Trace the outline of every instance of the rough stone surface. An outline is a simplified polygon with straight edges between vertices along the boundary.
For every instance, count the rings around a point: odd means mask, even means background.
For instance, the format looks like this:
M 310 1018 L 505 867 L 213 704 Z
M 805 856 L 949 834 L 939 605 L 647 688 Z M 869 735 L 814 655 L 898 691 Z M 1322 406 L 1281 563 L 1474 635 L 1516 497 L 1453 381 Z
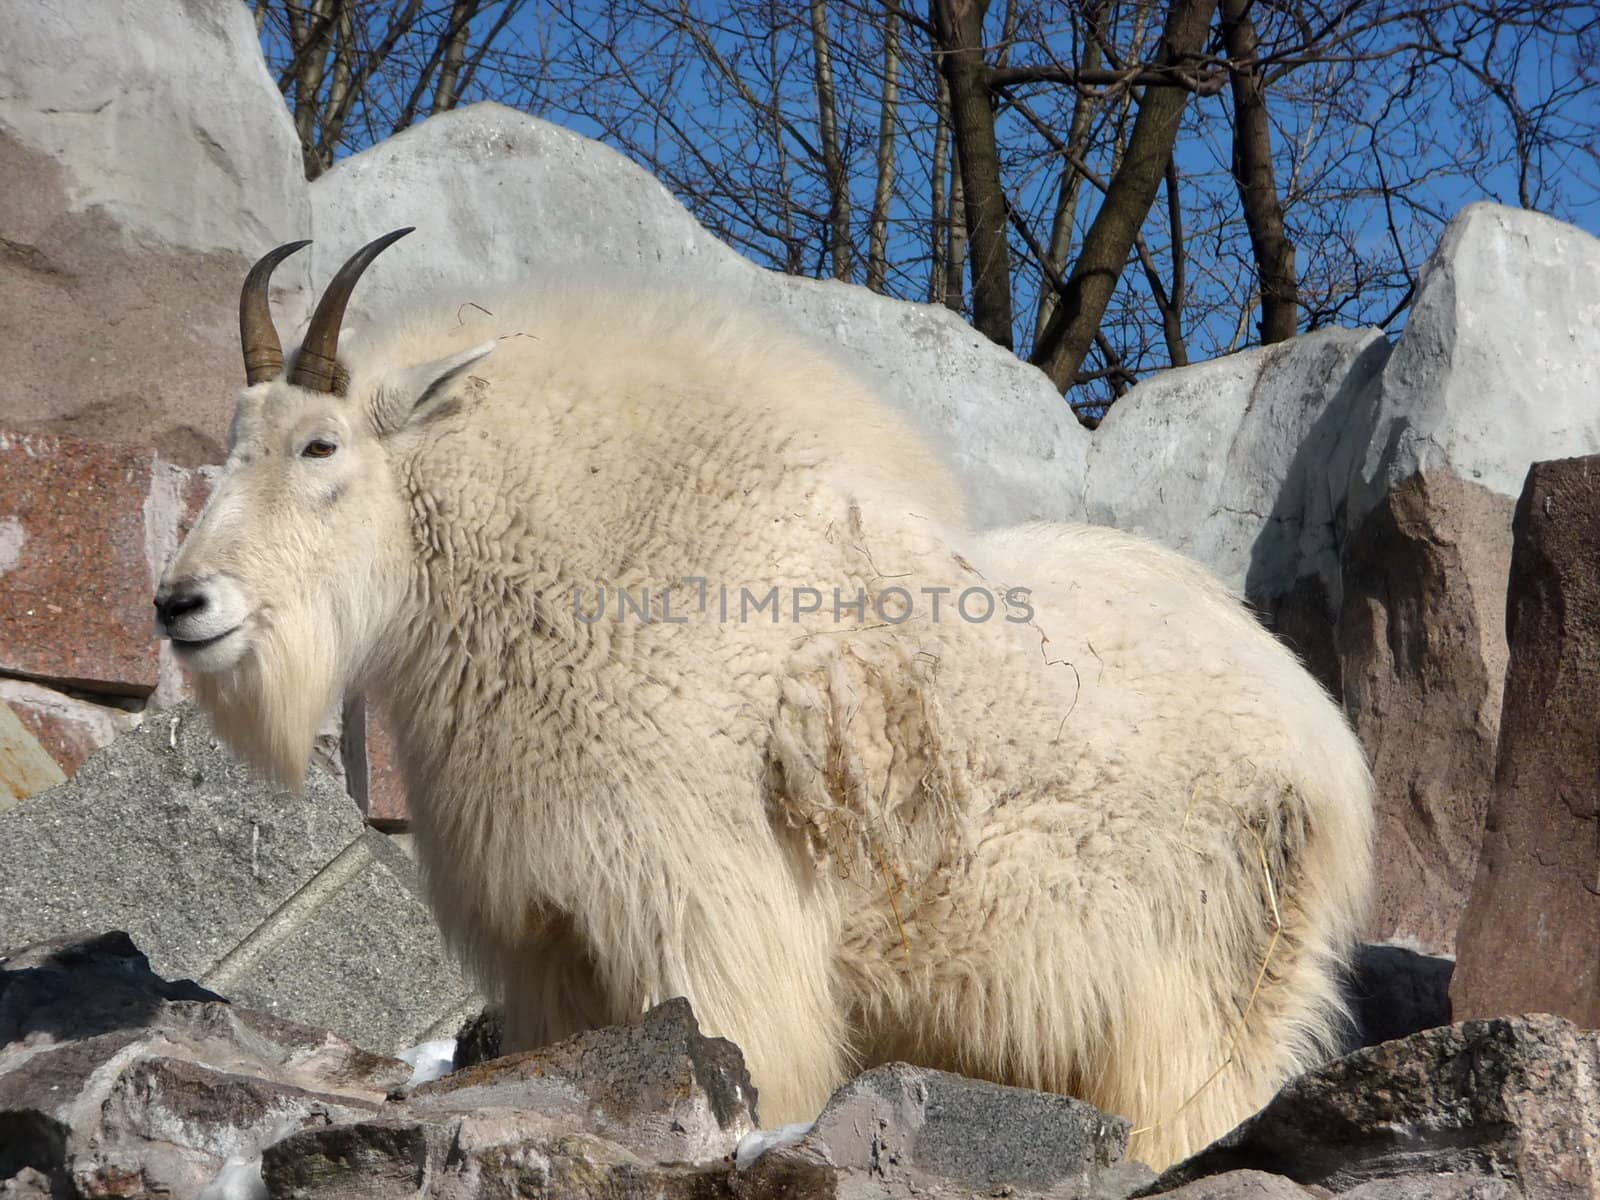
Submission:
M 1258 1114 L 1209 1147 L 1163 1174 L 1149 1195 L 1238 1169 L 1264 1171 L 1341 1196 L 1434 1195 L 1419 1186 L 1437 1175 L 1451 1180 L 1445 1195 L 1511 1195 L 1536 1200 L 1586 1200 L 1600 1191 L 1600 1034 L 1580 1031 L 1557 1017 L 1538 1015 L 1505 1020 L 1469 1021 L 1363 1049 L 1290 1081 Z M 1512 1185 L 1510 1193 L 1493 1190 L 1502 1183 Z
M 1399 483 L 1350 536 L 1345 546 L 1344 599 L 1338 631 L 1345 708 L 1371 757 L 1378 790 L 1377 896 L 1367 935 L 1375 941 L 1401 940 L 1431 954 L 1453 954 L 1456 928 L 1470 891 L 1492 782 L 1506 659 L 1502 603 L 1510 554 L 1510 501 L 1441 469 Z
M 62 770 L 4 700 L 0 698 L 0 813 L 7 811 L 37 792 L 43 791 L 63 781 L 64 777 Z
M 1510 659 L 1493 797 L 1489 809 L 1483 853 L 1463 927 L 1452 997 L 1462 1016 L 1490 1016 L 1532 1010 L 1556 1013 L 1587 1027 L 1600 1026 L 1600 744 L 1596 723 L 1600 703 L 1600 582 L 1595 563 L 1600 541 L 1600 456 L 1534 464 L 1516 510 L 1507 612 Z
M 230 1163 L 247 1160 L 265 1144 L 302 1125 L 368 1117 L 410 1073 L 406 1064 L 364 1052 L 325 1032 L 236 1009 L 192 982 L 160 979 L 126 933 L 60 939 L 26 948 L 0 966 L 0 1178 L 41 1177 L 53 1190 L 44 1194 L 96 1196 L 196 1195 Z
M 1372 395 L 1374 437 L 1369 439 L 1351 488 L 1349 522 L 1353 527 L 1396 485 L 1421 472 L 1443 468 L 1506 498 L 1519 496 L 1530 463 L 1562 456 L 1600 452 L 1600 325 L 1600 239 L 1543 215 L 1488 203 L 1474 203 L 1455 215 L 1421 273 L 1406 327 Z
M 45 686 L 22 680 L 0 678 L 0 702 L 8 705 L 17 718 L 66 775 L 70 776 L 92 755 L 141 723 L 142 714 L 106 704 L 79 698 Z
M 755 1135 L 754 1093 L 737 1047 L 701 1035 L 687 1001 L 672 1000 L 630 1022 L 410 1086 L 408 1064 L 361 1050 L 331 1034 L 228 1003 L 194 982 L 162 980 L 124 932 L 37 943 L 0 960 L 0 1197 L 149 1196 L 463 1200 L 524 1195 L 689 1200 L 1131 1200 L 1133 1196 L 1196 1200 L 1559 1200 L 1592 1194 L 1600 1173 L 1600 1037 L 1552 1016 L 1467 1022 L 1359 1051 L 1291 1081 L 1257 1116 L 1159 1179 L 1145 1165 L 1121 1160 L 1128 1124 L 1075 1101 L 896 1064 L 873 1069 L 839 1089 L 814 1124 Z
M 71 780 L 0 817 L 0 947 L 22 945 L 84 927 L 124 926 L 134 934 L 162 975 L 192 977 L 289 1018 L 327 1024 L 355 1041 L 392 1050 L 455 1028 L 469 1009 L 470 993 L 444 955 L 435 926 L 414 885 L 410 861 L 364 827 L 353 803 L 326 776 L 313 771 L 303 797 L 279 792 L 233 761 L 190 705 L 155 716 L 88 762 Z
M 265 1151 L 263 1174 L 272 1196 L 322 1197 L 385 1196 L 403 1190 L 441 1198 L 493 1195 L 726 1197 L 733 1148 L 754 1126 L 754 1093 L 740 1052 L 731 1042 L 703 1037 L 687 1002 L 679 999 L 658 1006 L 630 1024 L 585 1033 L 535 1052 L 494 1060 L 421 1086 L 371 1119 L 294 1134 Z
M 275 1200 L 381 1200 L 399 1196 L 446 1200 L 533 1196 L 570 1200 L 604 1197 L 608 1200 L 716 1200 L 727 1195 L 727 1167 L 650 1163 L 603 1139 L 561 1128 L 533 1114 L 504 1110 L 455 1118 L 444 1125 L 394 1116 L 291 1134 L 264 1151 L 262 1172 L 267 1194 Z
M 498 105 L 480 104 L 436 116 L 336 165 L 311 185 L 316 241 L 310 252 L 316 279 L 327 279 L 350 252 L 383 230 L 414 224 L 418 231 L 373 264 L 353 302 L 352 327 L 360 322 L 355 304 L 375 313 L 428 288 L 442 303 L 478 302 L 507 283 L 561 284 L 564 280 L 612 277 L 626 289 L 698 287 L 777 318 L 827 347 L 883 391 L 909 419 L 947 447 L 967 486 L 974 514 L 985 524 L 1074 516 L 1079 506 L 1088 436 L 1042 373 L 992 344 L 943 306 L 905 303 L 842 284 L 782 276 L 756 267 L 714 238 L 648 173 L 604 145 Z
M 365 859 L 346 884 L 329 893 L 302 924 L 262 947 L 260 954 L 235 974 L 229 998 L 249 1007 L 340 1030 L 358 1031 L 363 1044 L 392 1050 L 452 1033 L 477 1004 L 441 945 L 430 914 L 416 888 L 414 865 L 385 836 L 369 829 L 349 851 Z
M 7 548 L 0 555 L 0 671 L 59 681 L 92 690 L 140 695 L 153 691 L 158 679 L 157 645 L 151 631 L 152 568 L 147 556 L 145 501 L 151 492 L 156 456 L 149 450 L 95 445 L 75 439 L 0 433 L 0 492 L 6 500 L 0 535 Z
M 0 343 L 7 347 L 6 371 L 0 377 L 0 423 L 156 445 L 169 459 L 189 465 L 219 460 L 234 386 L 242 382 L 236 321 L 238 286 L 251 261 L 275 244 L 305 235 L 311 218 L 298 142 L 283 101 L 265 67 L 248 9 L 230 0 L 158 0 L 137 4 L 40 4 L 25 0 L 0 0 L 6 44 L 0 63 L 0 227 Z M 305 264 L 290 261 L 278 273 L 287 285 L 304 282 Z
M 1070 1098 L 1004 1087 L 898 1063 L 870 1070 L 836 1092 L 810 1131 L 798 1141 L 768 1150 L 745 1172 L 744 1193 L 751 1196 L 880 1194 L 862 1190 L 873 1183 L 884 1187 L 882 1194 L 918 1194 L 921 1189 L 946 1187 L 992 1193 L 997 1187 L 1082 1195 L 1092 1190 L 1098 1176 L 1111 1172 L 1135 1181 L 1149 1178 L 1147 1168 L 1133 1167 L 1114 1172 L 1126 1147 L 1130 1123 Z
M 657 1006 L 634 1023 L 583 1033 L 547 1047 L 458 1070 L 413 1092 L 411 1109 L 426 1114 L 466 1113 L 490 1107 L 572 1114 L 586 1131 L 626 1145 L 634 1152 L 657 1161 L 703 1162 L 723 1158 L 756 1126 L 756 1095 L 738 1047 L 725 1039 L 703 1037 L 688 1002 L 680 997 Z
M 1336 608 L 1339 584 L 1337 523 L 1350 464 L 1351 412 L 1389 358 L 1389 344 L 1379 331 L 1330 329 L 1272 346 L 1158 374 L 1132 390 L 1112 408 L 1096 432 L 1089 454 L 1083 508 L 1087 520 L 1147 535 L 1210 565 L 1229 584 L 1264 607 L 1287 594 L 1303 574 L 1319 578 Z
M 1165 1200 L 1310 1200 L 1315 1194 L 1281 1176 L 1250 1170 L 1241 1170 L 1196 1180 L 1172 1190 L 1159 1193 Z
M 118 446 L 80 438 L 21 433 L 0 426 L 0 492 L 8 501 L 0 515 L 0 670 L 117 703 L 142 702 L 165 708 L 185 697 L 187 688 L 167 646 L 153 637 L 151 597 L 161 570 L 208 498 L 215 471 L 182 469 L 145 447 Z M 84 755 L 127 724 L 100 705 L 98 712 L 59 694 L 55 702 L 24 679 L 0 679 L 7 699 L 19 698 L 32 712 L 34 726 L 76 766 Z
M 346 705 L 341 751 L 347 767 L 347 786 L 369 823 L 376 828 L 392 833 L 403 833 L 409 829 L 410 821 L 404 781 L 392 735 L 381 715 L 359 697 Z

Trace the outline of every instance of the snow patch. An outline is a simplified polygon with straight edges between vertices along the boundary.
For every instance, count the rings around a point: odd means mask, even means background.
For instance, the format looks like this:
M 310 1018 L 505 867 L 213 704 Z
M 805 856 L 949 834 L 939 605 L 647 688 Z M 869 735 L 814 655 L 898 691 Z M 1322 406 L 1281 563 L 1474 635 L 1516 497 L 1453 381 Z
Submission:
M 414 1067 L 407 1086 L 412 1087 L 441 1078 L 453 1070 L 456 1045 L 454 1037 L 428 1041 L 400 1051 L 396 1056 Z
M 250 1158 L 230 1158 L 214 1178 L 198 1195 L 197 1200 L 269 1200 L 269 1195 L 262 1176 L 262 1155 L 258 1153 Z
M 736 1170 L 748 1170 L 762 1154 L 772 1149 L 798 1144 L 811 1130 L 814 1123 L 803 1122 L 786 1125 L 773 1130 L 757 1130 L 743 1137 L 738 1144 L 735 1153 Z

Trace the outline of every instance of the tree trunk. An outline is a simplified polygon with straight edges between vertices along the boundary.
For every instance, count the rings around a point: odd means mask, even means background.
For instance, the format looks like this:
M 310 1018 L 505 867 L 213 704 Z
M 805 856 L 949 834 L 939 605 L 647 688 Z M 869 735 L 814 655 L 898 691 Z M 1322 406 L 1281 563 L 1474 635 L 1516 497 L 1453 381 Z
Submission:
M 937 78 L 938 99 L 930 183 L 931 187 L 929 227 L 931 231 L 930 245 L 929 302 L 944 303 L 946 292 L 946 253 L 948 244 L 946 187 L 949 176 L 949 130 L 947 90 L 941 73 Z
M 1232 169 L 1242 205 L 1258 273 L 1262 310 L 1260 329 L 1263 345 L 1292 338 L 1298 330 L 1297 283 L 1294 248 L 1289 242 L 1276 187 L 1264 82 L 1259 67 L 1252 65 L 1257 53 L 1257 37 L 1250 14 L 1252 0 L 1221 0 L 1222 28 L 1227 56 L 1233 66 L 1230 73 L 1234 112 Z
M 868 263 L 866 284 L 869 289 L 880 293 L 885 290 L 887 274 L 887 248 L 889 209 L 892 201 L 895 169 L 895 132 L 898 97 L 899 45 L 899 17 L 895 0 L 890 0 L 884 15 L 884 76 L 880 107 L 879 135 L 877 153 L 877 179 L 869 227 Z
M 848 281 L 853 277 L 849 183 L 839 139 L 830 37 L 828 33 L 825 0 L 810 0 L 810 17 L 814 56 L 814 77 L 819 113 L 819 124 L 824 170 L 829 193 L 829 247 L 833 278 Z
M 1083 175 L 1070 160 L 1063 164 L 1044 268 L 1047 275 L 1063 273 L 1071 245 Z M 1088 158 L 1088 132 L 1099 104 L 1096 98 L 1080 90 L 1075 99 L 1067 140 L 1068 151 L 1080 162 Z M 1040 291 L 1032 343 L 1037 346 L 1057 305 L 1057 293 L 1055 287 L 1043 287 Z M 1092 35 L 1085 38 L 1080 69 L 1098 69 L 1102 63 L 1099 39 Z M 1097 26 L 1103 24 L 1107 7 L 1106 0 L 1095 6 L 1091 19 Z
M 966 293 L 965 282 L 968 245 L 963 183 L 961 174 L 959 150 L 952 145 L 951 167 L 948 191 L 948 204 L 943 223 L 946 239 L 944 258 L 945 264 L 944 305 L 959 314 L 964 310 Z
M 294 56 L 290 69 L 293 73 L 294 99 L 294 121 L 302 148 L 303 169 L 308 180 L 318 178 L 325 166 L 319 152 L 325 111 L 321 91 L 327 65 L 326 51 L 339 14 L 340 0 L 317 0 L 307 9 L 292 8 L 290 25 Z
M 435 88 L 431 113 L 437 114 L 454 108 L 459 98 L 458 85 L 470 34 L 470 25 L 481 0 L 454 0 L 449 27 L 445 34 L 446 47 L 442 61 L 438 83 Z
M 961 176 L 971 282 L 973 324 L 981 333 L 1008 349 L 1014 345 L 1007 207 L 1000 176 L 994 112 L 988 85 L 988 69 L 984 58 L 983 25 L 988 0 L 931 0 L 942 72 L 949 86 L 952 124 Z
M 1063 392 L 1072 385 L 1092 344 L 1140 228 L 1154 201 L 1172 152 L 1189 92 L 1184 87 L 1146 87 L 1125 152 L 1069 276 L 1063 298 L 1031 357 Z M 1191 65 L 1204 48 L 1206 32 L 1218 0 L 1173 0 L 1163 32 L 1158 65 L 1170 69 Z

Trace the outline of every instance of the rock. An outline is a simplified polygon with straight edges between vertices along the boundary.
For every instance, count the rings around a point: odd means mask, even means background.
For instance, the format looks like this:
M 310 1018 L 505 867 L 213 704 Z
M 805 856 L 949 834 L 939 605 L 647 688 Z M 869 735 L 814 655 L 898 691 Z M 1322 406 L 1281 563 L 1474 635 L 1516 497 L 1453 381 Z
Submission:
M 1402 946 L 1363 944 L 1357 949 L 1350 995 L 1358 1026 L 1359 1045 L 1374 1045 L 1451 1023 L 1452 1008 L 1448 991 L 1455 963 L 1450 959 L 1422 954 Z
M 88 762 L 72 780 L 0 816 L 0 947 L 19 946 L 88 926 L 129 928 L 163 977 L 191 977 L 239 1002 L 309 1024 L 326 1025 L 359 1043 L 390 1051 L 454 1029 L 474 1006 L 469 990 L 445 954 L 434 923 L 416 887 L 413 864 L 379 834 L 364 829 L 357 808 L 327 777 L 313 771 L 302 798 L 279 792 L 233 761 L 189 704 L 152 718 Z
M 0 678 L 0 702 L 8 705 L 22 725 L 33 735 L 65 775 L 71 775 L 92 755 L 141 723 L 142 714 L 123 708 L 79 698 L 45 686 L 21 680 Z
M 7 499 L 7 514 L 0 523 L 8 532 L 3 564 L 5 587 L 0 593 L 0 670 L 102 691 L 141 695 L 153 691 L 158 681 L 157 643 L 152 634 L 153 567 L 147 558 L 145 502 L 155 486 L 155 455 L 150 450 L 103 446 L 76 440 L 0 433 L 0 476 Z
M 1456 1024 L 1358 1051 L 1290 1081 L 1262 1110 L 1216 1143 L 1163 1174 L 1150 1196 L 1200 1179 L 1240 1170 L 1265 1171 L 1338 1196 L 1514 1196 L 1537 1200 L 1591 1197 L 1600 1189 L 1600 1033 L 1579 1031 L 1560 1018 L 1540 1015 Z M 1435 1193 L 1425 1188 L 1442 1176 L 1450 1189 Z
M 1229 584 L 1264 609 L 1287 596 L 1302 576 L 1316 576 L 1336 609 L 1340 581 L 1336 520 L 1352 455 L 1351 414 L 1359 396 L 1375 380 L 1389 357 L 1389 344 L 1379 331 L 1329 329 L 1275 345 L 1157 374 L 1117 401 L 1097 430 L 1089 453 L 1083 512 L 1087 520 L 1146 535 L 1211 566 Z
M 724 1196 L 732 1152 L 739 1140 L 754 1129 L 753 1092 L 739 1049 L 723 1039 L 703 1038 L 687 1001 L 677 999 L 658 1006 L 628 1025 L 591 1031 L 533 1052 L 498 1059 L 421 1086 L 374 1119 L 296 1133 L 264 1151 L 263 1175 L 273 1197 L 377 1197 L 420 1189 L 429 1197 L 493 1195 Z
M 1600 276 L 1600 240 L 1539 214 L 1475 203 L 1455 216 L 1421 274 L 1405 330 L 1377 380 L 1351 412 L 1352 428 L 1361 430 L 1344 508 L 1346 575 L 1339 636 L 1346 705 L 1374 759 L 1380 794 L 1378 904 L 1367 935 L 1374 940 L 1403 940 L 1433 954 L 1449 954 L 1472 881 L 1492 780 L 1505 665 L 1504 586 L 1510 559 L 1510 513 L 1529 465 L 1539 459 L 1600 452 L 1600 319 L 1594 280 Z
M 277 87 L 265 67 L 249 11 L 231 0 L 153 0 L 140 4 L 46 5 L 9 0 L 0 5 L 7 47 L 0 59 L 0 171 L 9 184 L 0 194 L 0 343 L 7 347 L 7 368 L 0 380 L 0 424 L 157 446 L 167 459 L 187 466 L 219 461 L 230 413 L 229 392 L 243 382 L 236 319 L 242 276 L 256 257 L 277 243 L 304 236 L 312 223 L 297 138 Z M 286 286 L 304 282 L 305 263 L 291 260 L 278 273 Z
M 302 1125 L 361 1119 L 378 1110 L 387 1091 L 410 1074 L 406 1064 L 367 1053 L 327 1033 L 235 1008 L 190 981 L 167 982 L 151 971 L 148 961 L 124 932 L 67 938 L 26 948 L 0 965 L 0 1178 L 44 1177 L 56 1191 L 74 1195 L 196 1195 L 231 1160 L 248 1160 L 264 1144 Z
M 505 1111 L 463 1116 L 441 1125 L 398 1118 L 366 1121 L 291 1134 L 264 1151 L 262 1174 L 272 1200 L 385 1200 L 404 1195 L 440 1200 L 471 1200 L 478 1197 L 540 1196 L 560 1200 L 606 1197 L 610 1200 L 713 1200 L 726 1195 L 727 1167 L 647 1163 L 603 1139 L 554 1127 L 537 1115 Z
M 1505 1180 L 1492 1176 L 1450 1173 L 1420 1173 L 1402 1178 L 1376 1180 L 1337 1194 L 1344 1200 L 1519 1200 L 1522 1194 Z
M 1067 1097 L 1006 1087 L 900 1064 L 871 1069 L 835 1093 L 811 1130 L 797 1141 L 776 1146 L 757 1158 L 737 1184 L 740 1197 L 902 1195 L 985 1193 L 989 1194 L 1126 1195 L 1153 1175 L 1140 1164 L 1118 1165 L 1128 1142 L 1129 1122 Z
M 1431 954 L 1453 954 L 1456 930 L 1470 890 L 1491 786 L 1506 658 L 1501 614 L 1510 550 L 1510 501 L 1447 470 L 1436 470 L 1398 483 L 1346 539 L 1342 611 L 1337 632 L 1345 708 L 1371 757 L 1378 790 L 1377 893 L 1367 936 L 1376 941 L 1401 940 Z
M 756 1130 L 756 1094 L 738 1048 L 730 1041 L 702 1036 L 688 1001 L 678 997 L 655 1007 L 634 1023 L 578 1034 L 553 1045 L 460 1070 L 414 1090 L 409 1108 L 418 1113 L 436 1115 L 504 1107 L 553 1115 L 571 1114 L 578 1128 L 620 1144 L 649 1161 L 709 1162 L 730 1155 L 742 1137 Z
M 1163 1200 L 1309 1200 L 1314 1194 L 1281 1176 L 1250 1170 L 1241 1170 L 1199 1179 L 1172 1190 L 1159 1193 Z
M 559 285 L 565 280 L 614 277 L 622 288 L 693 289 L 765 313 L 830 348 L 887 395 L 910 420 L 945 446 L 969 489 L 973 514 L 986 526 L 1077 514 L 1089 437 L 1042 373 L 989 342 L 947 308 L 892 300 L 857 287 L 780 275 L 754 266 L 705 231 L 656 179 L 615 151 L 568 131 L 495 104 L 477 104 L 436 116 L 339 163 L 311 185 L 316 242 L 311 251 L 316 280 L 326 280 L 354 249 L 385 230 L 413 224 L 418 231 L 373 264 L 353 302 L 350 325 L 360 325 L 354 304 L 374 313 L 425 290 L 449 304 L 479 302 L 505 284 Z
M 1441 468 L 1504 497 L 1516 498 L 1532 462 L 1600 451 L 1600 414 L 1592 400 L 1600 390 L 1600 301 L 1594 282 L 1600 275 L 1600 239 L 1536 212 L 1476 202 L 1456 214 L 1421 273 L 1405 329 L 1371 399 L 1375 431 L 1351 485 L 1349 523 L 1353 529 L 1398 483 Z
M 45 790 L 63 781 L 64 776 L 59 766 L 45 751 L 4 700 L 0 698 L 0 813 L 7 811 L 37 792 Z
M 164 706 L 181 698 L 185 688 L 169 649 L 154 638 L 151 598 L 164 563 L 209 497 L 213 473 L 176 467 L 148 448 L 109 445 L 77 438 L 16 433 L 0 426 L 0 487 L 8 501 L 0 533 L 0 671 L 108 696 L 146 698 Z M 43 688 L 5 679 L 6 696 L 33 708 L 39 730 L 79 749 L 130 723 L 103 712 L 41 697 Z
M 1563 1015 L 1586 1027 L 1600 1026 L 1600 744 L 1596 735 L 1596 713 L 1600 711 L 1600 580 L 1596 576 L 1596 547 L 1600 545 L 1600 456 L 1534 464 L 1517 505 L 1507 610 L 1510 659 L 1499 738 L 1499 756 L 1483 851 L 1461 936 L 1452 1000 L 1462 1016 L 1489 1016 L 1532 1010 Z
M 392 735 L 379 713 L 367 705 L 364 698 L 357 697 L 345 707 L 341 752 L 347 771 L 347 787 L 370 825 L 385 832 L 402 833 L 410 829 L 404 781 Z

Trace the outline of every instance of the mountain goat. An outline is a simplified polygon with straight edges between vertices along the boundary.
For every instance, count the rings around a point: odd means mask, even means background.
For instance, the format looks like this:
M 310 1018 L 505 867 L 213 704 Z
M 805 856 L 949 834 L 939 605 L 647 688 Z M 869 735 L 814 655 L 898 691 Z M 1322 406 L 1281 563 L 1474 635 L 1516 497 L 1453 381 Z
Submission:
M 339 343 L 342 314 L 357 277 L 402 229 L 358 251 L 329 285 L 288 368 L 267 308 L 268 275 L 300 242 L 272 251 L 248 275 L 240 306 L 246 375 L 222 480 L 161 582 L 156 612 L 205 709 L 236 753 L 298 785 L 318 726 L 347 689 L 367 689 L 395 730 L 425 886 L 444 933 L 484 988 L 505 1003 L 508 1048 L 530 1047 L 685 994 L 708 1030 L 743 1047 L 767 1124 L 810 1118 L 853 1069 L 894 1058 L 1079 1097 L 1136 1122 L 1134 1153 L 1160 1166 L 1219 1136 L 1325 1051 L 1341 1018 L 1338 977 L 1362 920 L 1370 881 L 1371 783 L 1359 743 L 1320 687 L 1217 580 L 1179 555 L 1106 528 L 1037 524 L 979 535 L 965 523 L 958 484 L 905 421 L 824 355 L 747 317 L 678 297 L 542 295 L 412 318 Z

